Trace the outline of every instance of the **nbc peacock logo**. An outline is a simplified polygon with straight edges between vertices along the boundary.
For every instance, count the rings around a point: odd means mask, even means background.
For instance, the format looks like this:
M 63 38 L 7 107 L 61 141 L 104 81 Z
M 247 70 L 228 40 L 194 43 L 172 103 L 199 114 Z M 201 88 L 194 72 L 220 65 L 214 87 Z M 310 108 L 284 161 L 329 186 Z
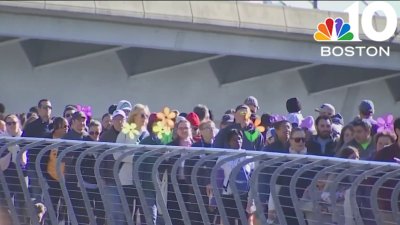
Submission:
M 319 42 L 324 42 L 345 41 L 353 41 L 354 36 L 352 32 L 350 32 L 351 27 L 349 23 L 344 23 L 343 19 L 339 17 L 334 20 L 333 18 L 327 18 L 324 23 L 319 23 L 317 27 L 318 31 L 314 33 L 314 39 Z

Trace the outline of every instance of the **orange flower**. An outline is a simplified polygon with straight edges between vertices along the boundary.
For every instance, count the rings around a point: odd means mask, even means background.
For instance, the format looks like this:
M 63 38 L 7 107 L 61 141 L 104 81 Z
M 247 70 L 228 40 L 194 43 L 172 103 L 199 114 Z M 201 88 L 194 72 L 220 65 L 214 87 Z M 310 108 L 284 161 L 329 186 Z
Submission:
M 162 112 L 157 113 L 157 118 L 162 120 L 163 123 L 167 126 L 172 129 L 174 126 L 174 122 L 173 120 L 176 116 L 176 114 L 169 109 L 171 108 L 165 107 L 164 107 L 162 111 Z
M 258 117 L 257 117 L 254 123 L 255 128 L 261 133 L 265 131 L 265 127 L 261 125 L 261 119 Z

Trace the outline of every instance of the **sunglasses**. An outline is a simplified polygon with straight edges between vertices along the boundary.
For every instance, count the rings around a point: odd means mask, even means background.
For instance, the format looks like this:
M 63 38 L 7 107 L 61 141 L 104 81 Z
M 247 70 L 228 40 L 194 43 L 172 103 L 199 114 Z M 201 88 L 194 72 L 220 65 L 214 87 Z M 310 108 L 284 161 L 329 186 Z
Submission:
M 306 139 L 307 138 L 291 138 L 297 143 L 303 142 L 304 143 Z
M 72 114 L 68 113 L 66 114 L 65 115 L 66 118 L 72 117 Z
M 90 131 L 89 134 L 92 135 L 99 135 L 100 133 L 96 131 Z
M 6 125 L 9 126 L 15 125 L 18 123 L 14 121 L 10 122 L 6 122 Z
M 148 118 L 148 115 L 146 114 L 141 114 L 141 118 L 144 118 L 142 119 L 147 118 Z
M 247 112 L 243 111 L 239 112 L 240 115 L 247 115 Z

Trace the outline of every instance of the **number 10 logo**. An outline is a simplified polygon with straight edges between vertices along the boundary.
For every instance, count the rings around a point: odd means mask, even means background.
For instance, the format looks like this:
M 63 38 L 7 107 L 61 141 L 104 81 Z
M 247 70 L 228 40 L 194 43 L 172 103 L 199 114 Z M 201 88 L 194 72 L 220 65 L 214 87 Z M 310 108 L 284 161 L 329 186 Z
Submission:
M 398 20 L 396 12 L 390 4 L 386 2 L 372 2 L 364 10 L 361 16 L 361 26 L 363 31 L 368 38 L 373 41 L 380 42 L 388 40 L 395 34 L 397 27 L 397 20 Z M 314 35 L 314 39 L 321 42 L 332 41 L 347 41 L 360 42 L 359 34 L 360 30 L 359 23 L 359 14 L 360 10 L 359 6 L 359 2 L 355 2 L 345 10 L 349 15 L 349 23 L 344 23 L 342 18 L 327 18 L 325 22 L 318 25 L 318 31 Z M 374 15 L 377 11 L 381 11 L 384 13 L 386 20 L 386 27 L 381 31 L 377 31 L 373 25 L 373 19 Z

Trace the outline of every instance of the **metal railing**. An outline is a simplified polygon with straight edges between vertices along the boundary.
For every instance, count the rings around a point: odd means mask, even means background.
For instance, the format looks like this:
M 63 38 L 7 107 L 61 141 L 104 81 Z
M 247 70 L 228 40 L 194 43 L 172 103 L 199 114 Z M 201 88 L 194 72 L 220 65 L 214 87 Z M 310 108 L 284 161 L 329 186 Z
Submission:
M 349 160 L 303 155 L 281 154 L 236 150 L 188 148 L 157 146 L 142 146 L 44 139 L 22 138 L 0 138 L 0 203 L 1 209 L 0 218 L 1 224 L 59 224 L 61 220 L 68 224 L 105 224 L 109 225 L 124 224 L 183 224 L 187 225 L 206 224 L 278 224 L 284 225 L 301 224 L 400 224 L 399 202 L 400 186 L 400 167 L 396 164 Z

